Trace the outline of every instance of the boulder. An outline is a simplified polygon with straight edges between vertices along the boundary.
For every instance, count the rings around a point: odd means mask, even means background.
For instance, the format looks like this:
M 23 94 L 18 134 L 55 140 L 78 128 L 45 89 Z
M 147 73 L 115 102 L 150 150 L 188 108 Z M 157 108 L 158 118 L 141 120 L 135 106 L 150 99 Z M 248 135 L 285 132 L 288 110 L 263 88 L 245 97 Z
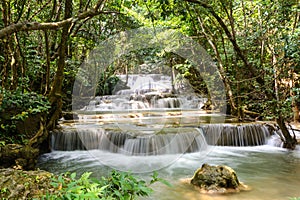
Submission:
M 247 186 L 240 182 L 239 181 L 237 177 L 236 172 L 231 168 L 227 166 L 223 165 L 215 166 L 211 166 L 207 164 L 203 164 L 202 167 L 197 170 L 194 175 L 190 182 L 191 184 L 195 186 L 203 193 L 219 193 L 238 192 L 242 190 L 247 190 L 248 188 Z

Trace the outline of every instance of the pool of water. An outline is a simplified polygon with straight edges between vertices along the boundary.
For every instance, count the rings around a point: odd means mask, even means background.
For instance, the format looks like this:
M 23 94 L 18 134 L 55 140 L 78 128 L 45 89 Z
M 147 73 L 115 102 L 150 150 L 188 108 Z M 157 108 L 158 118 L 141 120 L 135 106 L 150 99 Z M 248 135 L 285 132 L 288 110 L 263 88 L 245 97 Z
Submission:
M 263 146 L 247 147 L 230 147 L 210 146 L 206 149 L 198 152 L 184 154 L 149 156 L 132 156 L 106 152 L 98 150 L 84 151 L 55 151 L 41 156 L 38 165 L 39 169 L 44 169 L 57 174 L 67 171 L 76 172 L 80 174 L 88 171 L 92 171 L 94 177 L 99 177 L 107 175 L 113 168 L 120 170 L 134 172 L 138 176 L 144 179 L 148 180 L 153 170 L 158 171 L 160 177 L 165 179 L 170 182 L 173 186 L 169 187 L 157 182 L 151 186 L 155 192 L 149 197 L 142 199 L 157 199 L 161 200 L 178 199 L 188 200 L 199 199 L 233 199 L 258 200 L 262 199 L 267 200 L 277 200 L 288 199 L 292 197 L 300 197 L 300 147 L 293 151 L 289 151 L 281 148 L 268 145 Z M 190 185 L 182 181 L 187 178 L 191 178 L 196 169 L 200 167 L 203 163 L 207 163 L 211 165 L 227 165 L 235 170 L 240 181 L 249 186 L 251 190 L 233 194 L 219 195 L 208 195 L 200 194 Z

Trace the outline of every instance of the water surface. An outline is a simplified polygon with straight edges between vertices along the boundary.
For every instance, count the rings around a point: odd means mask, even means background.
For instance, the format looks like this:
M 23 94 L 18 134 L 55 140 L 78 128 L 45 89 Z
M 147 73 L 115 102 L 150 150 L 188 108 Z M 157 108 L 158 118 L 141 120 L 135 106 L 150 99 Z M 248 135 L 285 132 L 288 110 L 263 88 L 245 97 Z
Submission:
M 143 172 L 136 175 L 148 181 L 153 169 L 158 171 L 160 177 L 164 178 L 171 183 L 173 187 L 168 187 L 160 183 L 156 183 L 152 186 L 155 192 L 150 196 L 145 199 L 157 199 L 161 200 L 178 199 L 188 200 L 197 199 L 239 199 L 256 200 L 265 199 L 276 200 L 287 199 L 300 196 L 300 146 L 294 151 L 289 151 L 281 148 L 268 145 L 248 147 L 232 147 L 210 146 L 205 150 L 199 152 L 183 154 L 151 156 L 131 156 L 120 154 L 106 152 L 98 150 L 84 151 L 55 151 L 41 156 L 38 167 L 57 174 L 67 171 L 76 172 L 80 174 L 86 171 L 92 171 L 94 177 L 99 177 L 107 175 L 112 168 L 127 170 L 134 172 Z M 246 191 L 234 194 L 218 195 L 206 195 L 200 194 L 191 186 L 183 182 L 182 179 L 191 178 L 195 170 L 204 163 L 215 165 L 227 165 L 231 167 L 236 171 L 240 181 L 251 187 L 251 191 Z

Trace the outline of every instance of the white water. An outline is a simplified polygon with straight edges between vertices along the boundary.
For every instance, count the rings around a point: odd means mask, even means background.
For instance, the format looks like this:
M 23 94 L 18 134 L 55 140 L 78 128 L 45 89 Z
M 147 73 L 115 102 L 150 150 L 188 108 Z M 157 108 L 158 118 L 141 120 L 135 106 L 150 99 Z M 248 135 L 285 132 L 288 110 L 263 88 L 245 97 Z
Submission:
M 114 130 L 107 130 L 100 128 L 90 128 L 88 129 L 71 129 L 57 130 L 52 133 L 52 138 L 51 142 L 53 150 L 62 150 L 66 151 L 83 150 L 99 150 L 130 155 L 151 155 L 174 154 L 189 152 L 195 152 L 207 148 L 206 140 L 201 129 L 189 128 L 171 129 L 172 133 L 157 134 L 144 130 L 143 132 L 136 134 L 132 132 L 125 132 Z
M 85 106 L 82 110 L 93 111 L 121 111 L 159 109 L 200 109 L 204 105 L 208 98 L 201 98 L 197 95 L 192 92 L 184 91 L 187 90 L 180 87 L 183 87 L 174 83 L 174 88 L 177 90 L 176 94 L 172 94 L 172 82 L 171 77 L 161 74 L 143 74 L 141 75 L 135 74 L 131 75 L 128 75 L 128 81 L 127 85 L 129 89 L 114 91 L 114 95 L 100 96 L 96 97 Z M 126 75 L 119 75 L 120 81 L 126 82 Z

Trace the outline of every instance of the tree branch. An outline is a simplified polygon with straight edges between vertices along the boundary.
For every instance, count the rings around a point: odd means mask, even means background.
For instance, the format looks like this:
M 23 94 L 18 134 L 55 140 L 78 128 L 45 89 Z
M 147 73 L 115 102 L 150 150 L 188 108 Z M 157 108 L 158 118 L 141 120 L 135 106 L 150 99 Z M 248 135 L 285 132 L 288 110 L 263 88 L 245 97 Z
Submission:
M 221 27 L 222 28 L 232 44 L 234 49 L 238 56 L 243 62 L 246 67 L 249 68 L 249 76 L 257 76 L 258 73 L 256 69 L 250 64 L 249 63 L 247 58 L 244 54 L 242 50 L 238 44 L 233 34 L 231 33 L 226 25 L 220 16 L 214 11 L 213 7 L 206 3 L 207 2 L 196 0 L 185 0 L 188 2 L 197 4 L 201 6 L 206 9 L 217 21 Z M 262 85 L 264 84 L 264 80 L 260 77 L 257 77 L 256 81 L 260 84 Z
M 119 12 L 111 11 L 97 11 L 93 9 L 91 9 L 81 13 L 75 17 L 73 17 L 57 22 L 47 22 L 43 23 L 33 22 L 21 22 L 14 24 L 8 26 L 0 30 L 0 39 L 7 37 L 16 32 L 23 31 L 42 30 L 49 30 L 58 29 L 64 27 L 66 24 L 78 21 L 84 19 L 88 17 L 93 17 L 97 15 L 104 14 L 118 13 Z

